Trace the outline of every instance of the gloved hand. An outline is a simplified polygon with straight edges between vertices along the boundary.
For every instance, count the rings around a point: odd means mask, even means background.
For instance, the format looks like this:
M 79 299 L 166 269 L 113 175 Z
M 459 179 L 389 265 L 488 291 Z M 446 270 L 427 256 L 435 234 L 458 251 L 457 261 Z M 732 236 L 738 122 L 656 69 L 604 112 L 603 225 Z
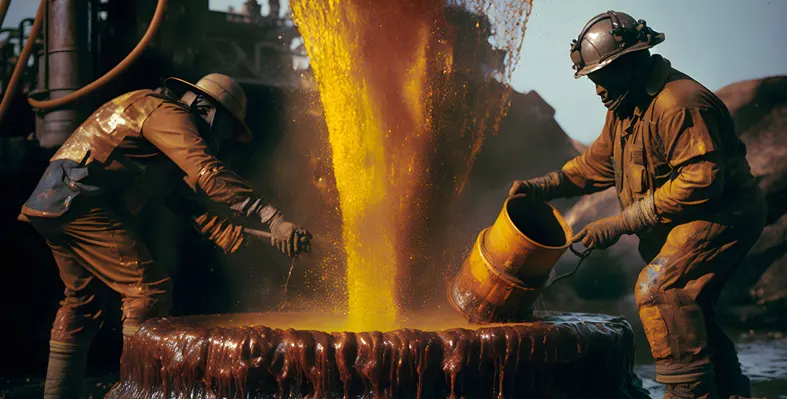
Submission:
M 289 256 L 294 256 L 305 252 L 309 252 L 311 248 L 310 241 L 312 236 L 307 230 L 289 222 L 280 219 L 275 223 L 271 224 L 271 242 L 272 246 L 276 247 L 283 253 Z
M 544 176 L 528 180 L 518 180 L 514 181 L 509 192 L 509 196 L 520 194 L 524 194 L 528 196 L 547 201 L 557 198 L 572 196 L 579 189 L 566 178 L 562 171 L 554 171 Z
M 584 246 L 591 249 L 605 249 L 615 244 L 623 234 L 633 234 L 641 231 L 649 227 L 655 226 L 659 220 L 653 202 L 652 192 L 648 197 L 632 205 L 616 216 L 608 217 L 591 223 L 586 226 L 577 234 L 572 239 L 574 243 L 581 241 Z
M 232 205 L 231 209 L 246 217 L 258 217 L 262 223 L 267 223 L 271 234 L 271 242 L 272 246 L 277 247 L 281 252 L 290 256 L 294 256 L 304 252 L 309 252 L 311 248 L 310 242 L 312 235 L 306 230 L 292 223 L 284 221 L 283 215 L 262 197 L 249 197 L 244 200 Z
M 591 223 L 587 225 L 573 238 L 573 242 L 577 242 L 581 241 L 586 248 L 593 249 L 605 249 L 617 243 L 621 236 L 628 233 L 622 221 L 621 215 L 609 217 Z

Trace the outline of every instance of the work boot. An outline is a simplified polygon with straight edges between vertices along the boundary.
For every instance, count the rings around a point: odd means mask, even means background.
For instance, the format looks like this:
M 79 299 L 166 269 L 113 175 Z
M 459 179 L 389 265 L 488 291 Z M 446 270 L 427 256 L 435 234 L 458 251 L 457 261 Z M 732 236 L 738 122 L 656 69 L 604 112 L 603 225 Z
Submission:
M 663 399 L 721 399 L 716 390 L 715 384 L 711 381 L 699 381 L 690 383 L 668 384 L 665 385 L 665 394 Z
M 44 399 L 77 399 L 80 397 L 85 369 L 86 365 L 89 346 L 55 341 L 50 341 L 50 352 L 44 391 Z

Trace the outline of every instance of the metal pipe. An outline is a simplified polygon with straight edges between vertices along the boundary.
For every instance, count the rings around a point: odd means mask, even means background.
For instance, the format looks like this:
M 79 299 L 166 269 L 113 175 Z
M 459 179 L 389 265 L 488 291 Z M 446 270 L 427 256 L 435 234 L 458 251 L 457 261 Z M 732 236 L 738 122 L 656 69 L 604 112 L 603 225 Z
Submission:
M 0 28 L 0 36 L 4 33 L 8 33 L 8 35 L 7 39 L 8 43 L 12 43 L 15 38 L 17 35 L 17 28 Z M 23 47 L 23 43 L 20 43 L 20 49 L 22 45 Z
M 168 0 L 158 0 L 157 6 L 150 24 L 146 32 L 135 48 L 126 57 L 126 58 L 103 76 L 78 90 L 63 97 L 45 101 L 41 101 L 31 98 L 27 99 L 32 107 L 39 109 L 48 110 L 62 107 L 93 93 L 114 79 L 126 70 L 143 52 L 157 32 L 163 19 L 167 7 Z
M 88 0 L 50 0 L 47 15 L 47 67 L 50 72 L 47 78 L 47 90 L 50 99 L 56 100 L 70 95 L 90 81 L 92 76 L 92 58 L 90 54 L 88 38 Z M 53 148 L 61 145 L 80 124 L 84 116 L 84 107 L 72 106 L 49 112 L 44 115 L 42 129 L 35 134 L 42 148 Z
M 0 27 L 4 22 L 5 17 L 7 14 L 7 12 L 10 5 L 10 0 L 2 0 L 0 3 Z M 10 44 L 13 38 L 13 29 L 4 28 L 0 30 L 0 33 L 9 32 L 8 43 Z M 6 76 L 0 77 L 5 81 Z M 20 39 L 20 49 L 22 44 Z M 5 70 L 2 71 L 5 72 Z M 2 74 L 5 75 L 5 73 Z
M 39 49 L 37 59 L 38 76 L 36 88 L 29 93 L 27 97 L 40 98 L 45 98 L 48 94 L 47 86 L 49 74 L 49 66 L 47 50 L 48 48 L 48 40 L 47 40 L 49 28 L 47 24 L 44 23 L 42 39 L 44 45 Z M 44 118 L 44 114 L 39 112 L 35 112 L 35 132 L 38 134 L 45 131 Z M 48 15 L 49 5 L 47 0 L 45 8 L 45 15 Z
M 89 26 L 90 30 L 90 45 L 91 51 L 93 55 L 93 61 L 92 66 L 94 71 L 100 71 L 100 65 L 99 61 L 101 57 L 99 48 L 97 43 L 99 22 L 98 21 L 98 9 L 100 4 L 100 0 L 95 0 L 90 2 L 90 22 Z
M 31 26 L 34 22 L 34 18 L 27 18 L 22 20 L 19 24 L 18 33 L 19 31 L 19 38 L 18 49 L 20 53 L 24 44 L 25 36 L 25 25 L 30 24 Z
M 43 0 L 39 6 L 34 23 L 31 30 L 28 40 L 25 44 L 16 63 L 14 70 L 3 95 L 2 102 L 0 102 L 0 125 L 1 125 L 12 101 L 25 68 L 35 43 L 37 37 L 40 32 L 46 6 L 46 0 Z

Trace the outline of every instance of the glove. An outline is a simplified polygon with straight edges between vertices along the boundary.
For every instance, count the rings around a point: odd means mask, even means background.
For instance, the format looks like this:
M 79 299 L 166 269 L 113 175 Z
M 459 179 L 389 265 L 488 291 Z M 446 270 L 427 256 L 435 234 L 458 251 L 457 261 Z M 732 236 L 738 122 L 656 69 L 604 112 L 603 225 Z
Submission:
M 311 248 L 310 241 L 312 236 L 307 230 L 284 220 L 280 213 L 271 220 L 270 226 L 271 232 L 271 242 L 272 246 L 276 247 L 284 254 L 290 256 L 294 256 L 305 252 L 309 252 Z
M 577 242 L 581 241 L 586 248 L 593 249 L 605 249 L 615 244 L 621 236 L 627 233 L 620 216 L 620 215 L 602 219 L 591 223 L 586 226 L 573 238 L 573 242 Z
M 547 201 L 558 198 L 568 197 L 580 194 L 574 192 L 580 189 L 567 179 L 562 171 L 554 171 L 544 176 L 528 180 L 515 180 L 509 192 L 509 196 L 520 194 L 524 194 L 539 199 Z
M 653 200 L 652 192 L 645 199 L 632 205 L 616 216 L 608 217 L 589 224 L 573 237 L 572 241 L 575 243 L 581 241 L 584 246 L 591 249 L 605 249 L 615 244 L 623 234 L 634 234 L 660 223 L 657 215 Z
M 272 246 L 277 247 L 281 252 L 290 256 L 294 256 L 304 252 L 309 252 L 311 248 L 310 241 L 312 236 L 307 230 L 289 222 L 284 221 L 282 214 L 262 197 L 257 197 L 253 198 L 249 197 L 242 201 L 232 205 L 231 208 L 239 214 L 246 217 L 258 217 L 261 223 L 267 223 L 271 234 L 271 242 Z

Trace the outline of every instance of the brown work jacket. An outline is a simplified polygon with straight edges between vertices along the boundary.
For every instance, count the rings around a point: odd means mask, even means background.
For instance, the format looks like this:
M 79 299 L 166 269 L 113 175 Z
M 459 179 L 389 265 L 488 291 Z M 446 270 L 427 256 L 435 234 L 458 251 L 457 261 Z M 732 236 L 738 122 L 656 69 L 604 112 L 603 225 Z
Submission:
M 688 76 L 672 68 L 669 61 L 655 54 L 646 82 L 646 92 L 637 103 L 631 116 L 624 117 L 608 110 L 602 133 L 583 154 L 566 163 L 562 169 L 568 178 L 587 194 L 615 186 L 622 209 L 653 191 L 657 213 L 666 224 L 700 218 L 704 214 L 724 211 L 740 197 L 740 193 L 756 186 L 747 161 L 745 146 L 736 135 L 732 119 L 724 103 L 709 90 Z
M 28 217 L 59 217 L 69 210 L 72 203 L 87 197 L 99 197 L 133 217 L 148 203 L 154 201 L 168 201 L 182 178 L 195 191 L 200 191 L 214 202 L 226 205 L 228 210 L 234 206 L 266 200 L 254 192 L 251 186 L 214 156 L 201 136 L 198 119 L 188 108 L 174 99 L 150 90 L 139 90 L 122 95 L 101 106 L 77 129 L 50 160 L 50 166 L 33 194 L 23 207 L 21 219 Z M 227 252 L 235 251 L 242 241 L 241 227 L 230 224 L 225 218 L 214 217 L 204 209 L 195 207 L 198 211 L 192 212 L 198 228 Z

